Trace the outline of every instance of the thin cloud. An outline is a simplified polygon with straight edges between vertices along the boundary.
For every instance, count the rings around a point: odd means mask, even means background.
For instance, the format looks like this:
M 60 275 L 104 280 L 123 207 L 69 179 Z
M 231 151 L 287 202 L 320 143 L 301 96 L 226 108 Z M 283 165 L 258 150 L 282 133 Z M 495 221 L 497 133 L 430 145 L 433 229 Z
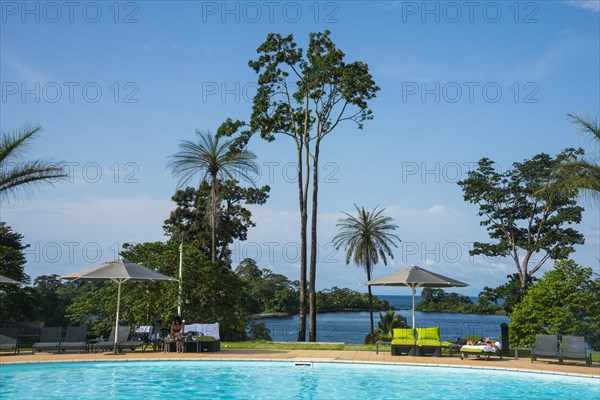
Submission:
M 20 75 L 26 80 L 30 82 L 48 82 L 47 77 L 41 72 L 31 67 L 25 63 L 18 59 L 12 56 L 4 54 L 2 57 L 2 61 Z
M 600 0 L 566 0 L 565 3 L 573 7 L 581 9 L 588 10 L 594 12 L 600 12 Z

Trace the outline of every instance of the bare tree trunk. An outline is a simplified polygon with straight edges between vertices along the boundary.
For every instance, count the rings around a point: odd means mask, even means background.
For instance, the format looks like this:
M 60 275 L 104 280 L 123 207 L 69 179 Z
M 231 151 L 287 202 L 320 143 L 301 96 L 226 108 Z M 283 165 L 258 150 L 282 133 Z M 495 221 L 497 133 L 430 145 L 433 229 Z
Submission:
M 319 149 L 320 140 L 318 138 L 315 143 L 315 149 L 313 159 L 313 181 L 311 230 L 311 252 L 310 259 L 309 282 L 309 302 L 310 322 L 309 341 L 313 342 L 317 342 L 317 323 L 316 318 L 317 314 L 316 299 L 316 268 L 318 244 L 317 243 L 317 222 L 318 200 L 318 171 Z
M 302 342 L 306 341 L 306 301 L 307 295 L 306 291 L 307 287 L 306 283 L 307 267 L 307 261 L 306 257 L 307 253 L 307 245 L 306 241 L 307 231 L 307 215 L 304 186 L 303 188 L 304 180 L 302 162 L 302 147 L 298 147 L 298 187 L 301 222 L 300 233 L 300 277 L 299 310 L 299 317 L 298 336 L 297 341 Z
M 217 210 L 217 180 L 213 177 L 211 184 L 211 259 L 213 264 L 217 263 L 216 262 L 216 232 Z
M 369 304 L 370 320 L 370 330 L 371 340 L 373 340 L 374 336 L 374 328 L 373 307 L 373 301 L 371 289 L 371 287 L 369 284 L 368 289 Z M 367 281 L 371 281 L 371 271 L 370 260 L 368 256 L 367 257 L 366 263 L 367 277 Z

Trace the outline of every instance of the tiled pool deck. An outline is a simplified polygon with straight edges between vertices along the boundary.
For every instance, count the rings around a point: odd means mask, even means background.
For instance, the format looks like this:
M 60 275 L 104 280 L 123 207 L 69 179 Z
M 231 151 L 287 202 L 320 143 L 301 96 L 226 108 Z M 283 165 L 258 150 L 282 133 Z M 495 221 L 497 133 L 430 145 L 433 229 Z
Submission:
M 551 362 L 541 360 L 531 363 L 529 358 L 521 358 L 517 360 L 511 357 L 506 357 L 502 359 L 495 357 L 487 361 L 473 357 L 461 360 L 459 356 L 450 357 L 446 356 L 437 358 L 427 357 L 392 356 L 388 353 L 381 352 L 355 351 L 323 350 L 267 350 L 245 349 L 230 349 L 222 347 L 221 351 L 212 353 L 173 353 L 158 351 L 129 351 L 119 355 L 115 355 L 111 353 L 67 353 L 63 354 L 45 353 L 37 353 L 33 355 L 28 352 L 15 355 L 4 353 L 0 356 L 0 365 L 11 363 L 77 362 L 161 360 L 202 360 L 289 361 L 375 363 L 388 363 L 412 365 L 494 369 L 503 370 L 512 370 L 584 376 L 594 376 L 600 378 L 600 364 L 596 363 L 591 366 L 578 362 L 569 362 L 559 363 L 555 361 Z

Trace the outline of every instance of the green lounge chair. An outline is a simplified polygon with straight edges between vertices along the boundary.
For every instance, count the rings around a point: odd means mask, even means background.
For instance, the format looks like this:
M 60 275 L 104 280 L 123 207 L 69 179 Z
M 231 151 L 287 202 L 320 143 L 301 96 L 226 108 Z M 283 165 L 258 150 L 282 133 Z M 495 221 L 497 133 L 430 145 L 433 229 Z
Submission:
M 591 365 L 591 354 L 587 351 L 585 343 L 585 338 L 582 336 L 573 336 L 563 335 L 561 343 L 562 343 L 562 348 L 560 353 L 560 357 L 559 361 L 563 361 L 564 358 L 570 359 L 581 360 L 585 360 L 587 365 Z
M 441 353 L 442 343 L 440 337 L 440 327 L 430 327 L 428 328 L 417 328 L 417 339 L 416 344 L 418 347 L 419 355 L 423 355 L 436 357 L 440 357 Z
M 38 352 L 44 350 L 56 350 L 58 351 L 60 343 L 62 340 L 62 327 L 43 327 L 41 331 L 40 337 L 39 341 L 33 344 L 32 349 L 32 355 L 37 350 Z
M 393 338 L 391 342 L 391 355 L 394 356 L 404 354 L 411 356 L 417 355 L 418 351 L 416 344 L 415 331 L 411 328 L 393 328 Z
M 536 344 L 531 353 L 531 363 L 536 360 L 540 357 L 547 358 L 555 358 L 559 360 L 561 359 L 559 353 L 558 344 L 558 340 L 557 335 L 536 334 Z
M 66 332 L 64 339 L 59 346 L 59 350 L 63 352 L 67 350 L 80 350 L 87 351 L 88 347 L 87 342 L 87 327 L 85 326 L 80 327 L 72 326 L 68 326 Z

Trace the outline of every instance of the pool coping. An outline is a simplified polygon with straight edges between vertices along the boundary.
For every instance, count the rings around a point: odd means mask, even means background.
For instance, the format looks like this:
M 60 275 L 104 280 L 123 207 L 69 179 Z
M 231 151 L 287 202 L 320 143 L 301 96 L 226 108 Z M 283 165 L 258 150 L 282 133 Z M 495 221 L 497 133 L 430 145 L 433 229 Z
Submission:
M 286 359 L 276 358 L 238 358 L 230 357 L 222 358 L 218 357 L 204 358 L 182 358 L 160 357 L 158 358 L 129 358 L 123 359 L 113 358 L 109 359 L 103 358 L 77 359 L 53 360 L 33 360 L 0 362 L 0 370 L 3 365 L 49 364 L 62 363 L 109 363 L 114 362 L 118 363 L 137 362 L 172 361 L 177 362 L 215 362 L 219 361 L 250 362 L 269 362 L 288 363 L 299 362 L 322 363 L 355 364 L 378 365 L 392 365 L 413 366 L 435 368 L 475 369 L 480 370 L 502 371 L 537 374 L 579 377 L 600 379 L 600 374 L 591 374 L 533 369 L 488 366 L 470 365 L 458 365 L 439 363 L 368 361 L 343 360 L 331 358 L 299 357 Z

